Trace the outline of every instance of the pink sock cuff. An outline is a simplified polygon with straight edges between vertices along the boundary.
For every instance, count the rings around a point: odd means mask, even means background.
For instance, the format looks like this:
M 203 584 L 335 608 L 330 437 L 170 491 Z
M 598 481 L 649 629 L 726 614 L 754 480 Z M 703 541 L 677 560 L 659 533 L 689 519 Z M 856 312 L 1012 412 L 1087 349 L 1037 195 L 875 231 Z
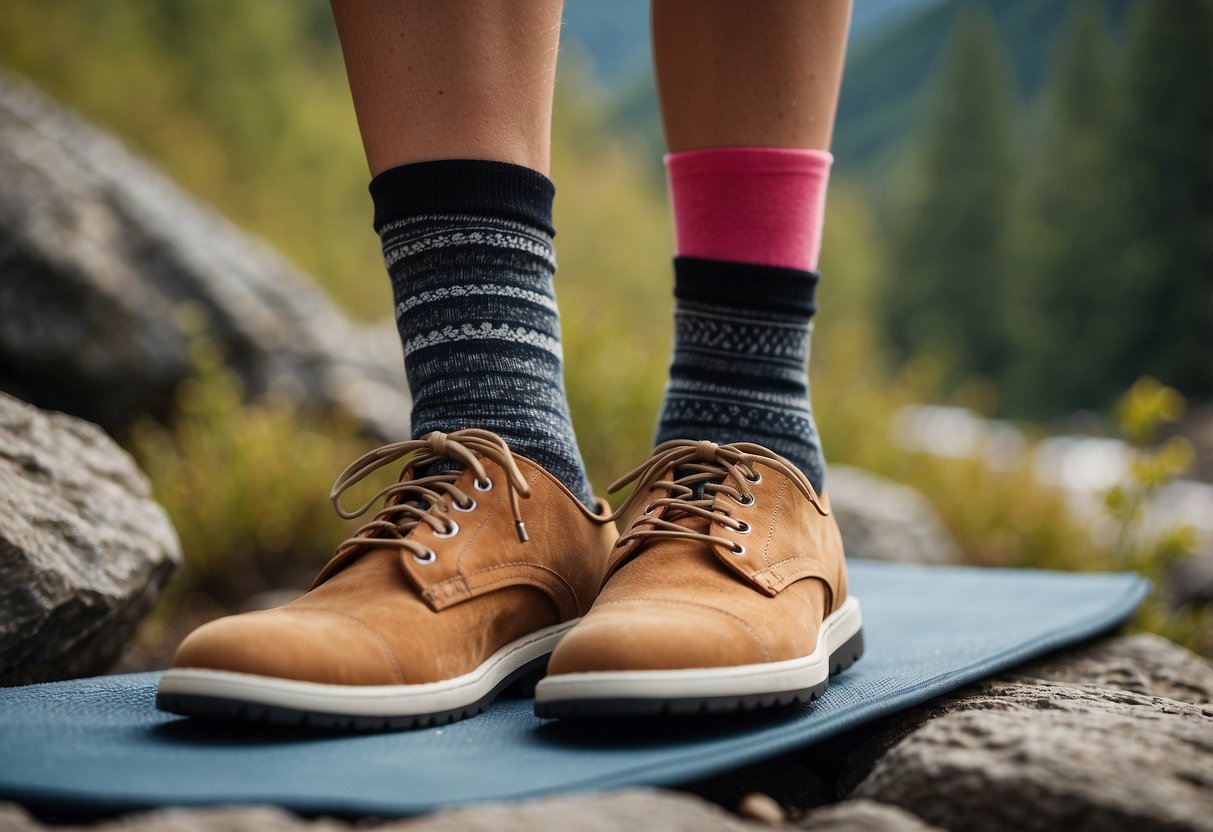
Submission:
M 672 153 L 665 157 L 676 235 L 677 253 L 682 256 L 777 266 L 815 271 L 820 251 L 828 177 L 833 158 L 828 151 L 784 148 L 720 148 Z

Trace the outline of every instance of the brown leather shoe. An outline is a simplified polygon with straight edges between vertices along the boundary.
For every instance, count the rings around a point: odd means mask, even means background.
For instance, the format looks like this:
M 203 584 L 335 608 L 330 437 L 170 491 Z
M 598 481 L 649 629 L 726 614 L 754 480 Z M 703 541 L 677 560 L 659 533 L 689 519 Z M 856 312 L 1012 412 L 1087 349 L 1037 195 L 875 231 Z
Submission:
M 588 717 L 725 712 L 810 701 L 824 692 L 830 676 L 850 666 L 862 653 L 861 613 L 856 599 L 848 596 L 841 536 L 825 495 L 817 495 L 803 474 L 786 460 L 761 446 L 677 440 L 661 444 L 646 463 L 620 480 L 611 490 L 638 479 L 639 483 L 620 513 L 629 519 L 608 568 L 604 586 L 588 615 L 560 642 L 536 691 L 536 714 L 545 717 Z
M 356 517 L 383 496 L 386 506 L 338 549 L 306 595 L 277 609 L 230 616 L 203 625 L 184 641 L 158 689 L 157 706 L 174 713 L 363 729 L 397 728 L 448 722 L 481 712 L 514 680 L 540 673 L 557 641 L 589 607 L 596 594 L 617 532 L 603 501 L 594 516 L 560 482 L 529 460 L 513 455 L 500 437 L 484 430 L 463 430 L 385 446 L 363 456 L 341 475 L 331 494 L 341 516 Z M 343 491 L 375 469 L 411 456 L 400 478 L 356 512 L 345 512 L 338 502 Z M 421 475 L 433 462 L 461 462 L 464 470 Z

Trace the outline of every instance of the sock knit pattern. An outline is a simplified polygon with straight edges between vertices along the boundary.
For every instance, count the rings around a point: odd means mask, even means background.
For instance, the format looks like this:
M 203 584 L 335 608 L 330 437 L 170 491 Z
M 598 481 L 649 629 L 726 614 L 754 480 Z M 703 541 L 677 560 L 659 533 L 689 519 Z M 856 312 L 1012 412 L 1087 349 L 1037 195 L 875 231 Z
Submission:
M 823 486 L 824 460 L 810 405 L 807 367 L 817 277 L 812 271 L 684 257 L 675 258 L 675 348 L 657 434 L 657 443 L 673 439 L 711 440 L 718 443 L 753 442 L 769 448 L 795 464 L 819 491 Z
M 397 327 L 403 343 L 406 372 L 413 400 L 412 429 L 414 439 L 434 430 L 447 432 L 472 427 L 495 431 L 516 452 L 542 466 L 589 507 L 593 499 L 572 426 L 564 383 L 559 319 L 553 285 L 555 266 L 551 212 L 554 189 L 547 177 L 526 167 L 480 160 L 451 160 L 407 165 L 380 173 L 371 183 L 375 220 L 393 289 Z

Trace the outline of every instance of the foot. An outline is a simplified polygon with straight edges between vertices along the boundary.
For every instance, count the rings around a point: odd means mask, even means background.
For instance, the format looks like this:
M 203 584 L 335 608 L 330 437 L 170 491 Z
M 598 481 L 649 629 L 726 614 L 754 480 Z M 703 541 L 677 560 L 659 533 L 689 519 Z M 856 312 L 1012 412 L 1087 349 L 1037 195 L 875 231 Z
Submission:
M 800 470 L 762 446 L 677 440 L 660 444 L 649 460 L 617 484 L 639 481 L 623 510 L 626 532 L 617 540 L 602 591 L 587 615 L 559 644 L 536 691 L 536 715 L 565 718 L 729 712 L 811 701 L 824 693 L 830 676 L 850 666 L 863 653 L 859 603 L 848 594 L 841 538 L 826 496 L 817 494 Z
M 178 714 L 357 729 L 401 728 L 449 722 L 482 712 L 508 686 L 523 677 L 540 675 L 556 642 L 589 607 L 598 589 L 616 532 L 601 501 L 596 516 L 551 475 L 531 461 L 514 455 L 503 440 L 486 430 L 463 430 L 385 446 L 362 457 L 342 474 L 332 494 L 342 516 L 357 516 L 340 508 L 340 493 L 375 469 L 410 456 L 398 482 L 375 497 L 386 497 L 385 506 L 334 554 L 307 594 L 283 607 L 222 618 L 202 626 L 184 641 L 158 689 L 157 706 Z M 463 469 L 426 475 L 430 465 L 450 459 Z

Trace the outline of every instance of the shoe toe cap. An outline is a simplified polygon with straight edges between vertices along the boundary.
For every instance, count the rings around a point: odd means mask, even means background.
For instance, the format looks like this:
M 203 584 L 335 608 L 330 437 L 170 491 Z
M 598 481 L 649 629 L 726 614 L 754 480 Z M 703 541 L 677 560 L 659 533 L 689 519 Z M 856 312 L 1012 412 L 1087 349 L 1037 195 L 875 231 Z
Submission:
M 562 639 L 550 659 L 548 675 L 588 672 L 689 669 L 761 663 L 771 659 L 758 633 L 743 620 L 726 611 L 706 606 L 672 602 L 621 602 L 603 610 L 592 611 Z
M 180 645 L 173 662 L 173 669 L 185 668 L 219 670 L 299 681 L 333 684 L 362 685 L 401 684 L 404 680 L 390 649 L 370 627 L 351 616 L 320 609 L 288 608 L 240 614 L 215 620 L 195 630 Z

